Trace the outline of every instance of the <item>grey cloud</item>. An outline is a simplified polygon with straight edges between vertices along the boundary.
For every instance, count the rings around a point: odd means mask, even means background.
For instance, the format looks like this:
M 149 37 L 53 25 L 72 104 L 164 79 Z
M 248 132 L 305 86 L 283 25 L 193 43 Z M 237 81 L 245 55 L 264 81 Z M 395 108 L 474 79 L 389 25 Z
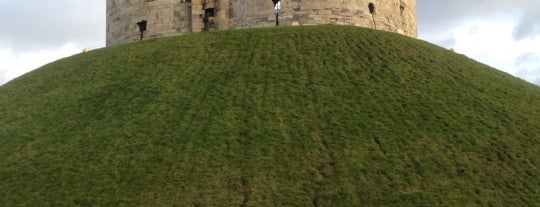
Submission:
M 499 12 L 504 11 L 506 7 L 512 4 L 512 0 L 478 0 L 474 1 L 466 0 L 439 1 L 427 0 L 417 0 L 417 7 L 419 26 L 422 30 L 432 31 L 443 30 L 455 26 L 465 20 L 473 18 L 488 18 L 492 15 Z
M 517 74 L 530 82 L 540 86 L 540 53 L 532 52 L 528 52 L 522 54 L 517 57 L 514 63 L 516 68 L 520 68 Z
M 528 52 L 523 54 L 522 54 L 517 57 L 515 61 L 515 65 L 518 66 L 520 66 L 526 63 L 535 62 L 539 62 L 540 64 L 540 54 L 533 52 Z
M 496 13 L 500 10 L 502 10 L 495 2 L 500 2 L 504 0 L 492 0 L 494 1 L 482 0 L 475 1 L 465 0 L 437 1 L 430 0 L 417 0 L 417 6 L 418 28 L 420 38 L 432 41 L 434 43 L 447 48 L 453 48 L 456 42 L 453 30 L 458 27 L 468 20 L 488 15 L 490 13 Z
M 465 21 L 473 19 L 488 19 L 505 15 L 521 18 L 514 31 L 514 35 L 516 39 L 523 38 L 540 33 L 540 14 L 537 10 L 540 6 L 540 1 L 536 0 L 520 0 L 519 3 L 514 0 L 478 0 L 474 1 L 466 0 L 438 1 L 428 0 L 417 0 L 418 21 L 420 30 L 428 32 L 440 32 L 456 26 Z
M 2 43 L 2 47 L 9 47 L 17 51 L 22 50 L 22 51 L 61 45 L 70 42 L 80 42 L 88 44 L 101 44 L 99 42 L 104 42 L 105 30 L 104 24 L 105 20 L 105 0 L 98 4 L 94 1 L 66 0 L 42 0 L 38 1 L 30 0 L 20 0 L 16 1 L 6 1 L 0 2 L 0 18 L 3 22 L 0 32 L 0 43 Z
M 531 7 L 526 10 L 528 12 L 524 12 L 521 17 L 520 20 L 516 26 L 513 31 L 513 38 L 516 40 L 522 40 L 528 38 L 533 38 L 539 35 L 540 35 L 540 12 L 536 11 L 532 11 L 532 10 L 540 8 L 540 1 L 538 1 L 535 5 L 531 5 Z
M 419 33 L 420 38 L 427 40 L 444 47 L 452 47 L 455 43 L 455 29 L 470 21 L 488 21 L 492 19 L 499 19 L 514 20 L 513 38 L 517 41 L 529 38 L 538 38 L 540 35 L 540 12 L 536 11 L 540 8 L 540 0 L 477 0 L 473 1 L 467 0 L 450 0 L 446 1 L 428 0 L 417 0 L 417 9 Z M 519 69 L 518 75 L 523 78 L 540 86 L 540 52 L 529 52 L 523 54 L 514 60 L 515 69 Z M 474 33 L 474 28 L 467 32 Z
M 528 64 L 530 65 L 525 65 L 521 66 L 519 70 L 517 71 L 516 75 L 530 82 L 540 86 L 540 68 L 538 64 L 534 65 L 535 64 Z

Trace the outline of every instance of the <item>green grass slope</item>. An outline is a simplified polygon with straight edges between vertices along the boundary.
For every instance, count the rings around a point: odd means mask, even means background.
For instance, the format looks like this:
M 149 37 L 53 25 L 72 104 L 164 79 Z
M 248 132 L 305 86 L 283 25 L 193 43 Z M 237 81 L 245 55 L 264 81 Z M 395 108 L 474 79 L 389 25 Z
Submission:
M 353 27 L 315 26 L 224 31 L 152 40 L 93 51 L 54 62 L 0 87 L 0 206 L 540 206 L 540 88 L 462 56 L 424 42 L 395 34 Z

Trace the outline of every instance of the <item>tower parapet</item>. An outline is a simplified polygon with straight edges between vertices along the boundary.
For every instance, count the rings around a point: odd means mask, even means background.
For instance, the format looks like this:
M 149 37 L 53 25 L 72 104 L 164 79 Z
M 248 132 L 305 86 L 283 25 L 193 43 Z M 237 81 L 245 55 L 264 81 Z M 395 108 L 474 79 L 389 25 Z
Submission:
M 147 30 L 144 38 L 151 38 L 171 36 L 207 31 L 259 27 L 270 27 L 278 25 L 321 25 L 325 24 L 348 25 L 366 27 L 398 33 L 417 38 L 416 5 L 416 0 L 280 0 L 281 8 L 278 15 L 276 15 L 274 0 L 107 0 L 107 46 L 136 41 L 140 38 L 137 23 L 143 20 L 147 20 Z

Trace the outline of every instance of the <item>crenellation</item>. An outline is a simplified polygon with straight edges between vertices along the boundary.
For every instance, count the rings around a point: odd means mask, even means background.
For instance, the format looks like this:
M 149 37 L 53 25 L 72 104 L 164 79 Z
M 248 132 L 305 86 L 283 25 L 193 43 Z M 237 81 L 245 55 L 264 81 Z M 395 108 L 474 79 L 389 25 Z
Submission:
M 107 46 L 115 45 L 139 40 L 140 34 L 136 23 L 143 20 L 147 20 L 147 29 L 144 38 L 154 38 L 217 30 L 260 27 L 271 27 L 276 26 L 276 15 L 272 0 L 107 0 Z M 399 33 L 413 37 L 417 37 L 416 6 L 416 0 L 313 0 L 309 1 L 293 0 L 282 0 L 279 16 L 279 24 L 286 26 L 332 24 L 365 27 Z

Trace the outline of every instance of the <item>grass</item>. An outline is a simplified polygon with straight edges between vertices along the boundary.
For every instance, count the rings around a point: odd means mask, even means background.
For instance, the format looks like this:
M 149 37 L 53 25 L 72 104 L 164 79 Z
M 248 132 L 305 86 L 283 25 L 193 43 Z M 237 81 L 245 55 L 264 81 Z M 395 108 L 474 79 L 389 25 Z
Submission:
M 538 206 L 540 190 L 540 88 L 460 55 L 418 40 L 395 34 L 353 27 L 315 26 L 223 31 L 152 40 L 102 49 L 59 60 L 0 87 L 0 204 L 7 206 Z

